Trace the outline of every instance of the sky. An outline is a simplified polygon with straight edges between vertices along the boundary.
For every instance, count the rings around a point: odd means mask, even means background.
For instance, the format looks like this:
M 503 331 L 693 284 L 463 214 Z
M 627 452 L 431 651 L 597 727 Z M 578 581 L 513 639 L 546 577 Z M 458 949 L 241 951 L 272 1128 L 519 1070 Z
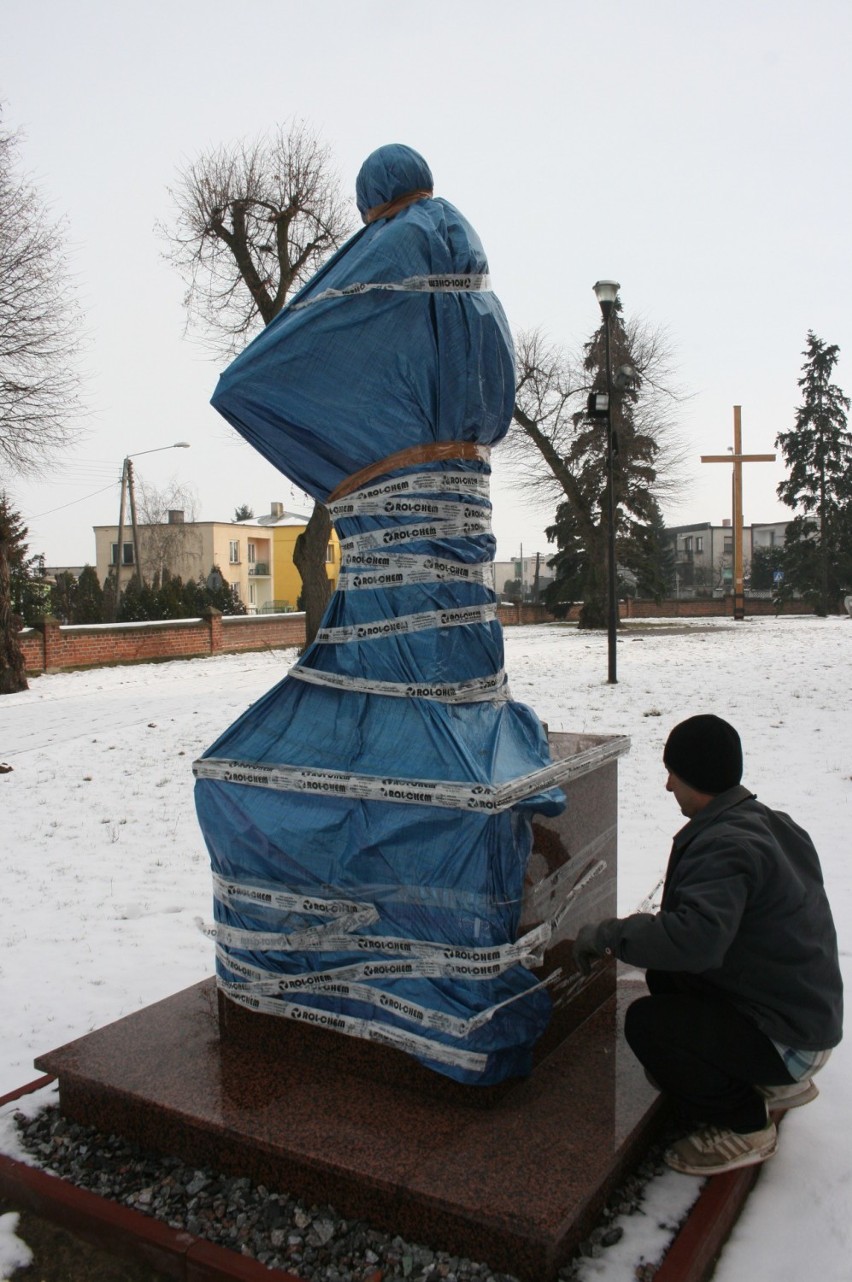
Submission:
M 211 912 L 210 864 L 193 807 L 191 761 L 280 678 L 296 656 L 291 650 L 41 676 L 27 690 L 0 700 L 0 760 L 13 768 L 0 776 L 0 803 L 4 816 L 3 898 L 0 904 L 0 1096 L 36 1079 L 33 1058 L 207 977 L 214 970 L 213 945 L 193 924 Z M 618 685 L 606 683 L 606 636 L 557 625 L 505 629 L 506 665 L 514 696 L 532 706 L 553 731 L 628 734 L 632 748 L 619 759 L 619 914 L 628 914 L 659 887 L 673 834 L 684 822 L 665 786 L 662 748 L 671 726 L 695 711 L 715 712 L 736 724 L 744 743 L 745 782 L 767 805 L 786 811 L 810 832 L 818 849 L 837 927 L 844 980 L 852 984 L 852 870 L 847 849 L 852 816 L 852 725 L 848 699 L 838 698 L 838 674 L 849 671 L 852 618 L 816 617 L 694 620 L 633 626 L 619 639 Z M 848 1191 L 852 1183 L 852 1041 L 847 1037 L 819 1075 L 817 1101 L 790 1113 L 782 1124 L 777 1155 L 767 1164 L 714 1274 L 714 1282 L 800 1282 L 804 1277 L 836 1282 L 848 1278 L 852 1241 Z M 581 1282 L 634 1282 L 637 1259 L 656 1260 L 671 1232 L 654 1232 L 697 1193 L 697 1181 L 671 1171 L 649 1191 L 647 1215 L 625 1218 L 623 1241 L 587 1266 Z M 13 1223 L 0 1221 L 0 1278 L 21 1239 Z M 0 1151 L 14 1152 L 13 1103 L 0 1110 Z
M 239 503 L 264 513 L 273 499 L 304 508 L 301 494 L 236 437 L 208 404 L 221 365 L 185 333 L 182 282 L 164 259 L 154 225 L 174 219 L 168 189 L 180 168 L 217 143 L 254 137 L 295 116 L 307 121 L 330 147 L 347 191 L 368 153 L 388 141 L 406 142 L 430 161 L 438 193 L 455 203 L 477 228 L 489 256 L 493 283 L 515 331 L 540 327 L 554 343 L 581 345 L 601 322 L 592 287 L 597 279 L 618 279 L 625 314 L 666 329 L 685 398 L 677 416 L 689 459 L 667 522 L 720 521 L 731 515 L 730 467 L 700 464 L 701 453 L 723 454 L 733 443 L 733 405 L 741 405 L 745 451 L 773 452 L 776 434 L 793 426 L 807 331 L 842 349 L 836 380 L 850 392 L 852 250 L 848 227 L 852 185 L 842 135 L 852 112 L 848 59 L 852 12 L 847 0 L 718 0 L 712 7 L 673 0 L 614 0 L 603 7 L 573 0 L 348 1 L 246 0 L 238 9 L 223 0 L 150 0 L 141 6 L 97 0 L 4 0 L 0 87 L 6 126 L 23 130 L 22 159 L 56 216 L 67 218 L 70 265 L 84 315 L 85 439 L 35 483 L 2 478 L 29 526 L 31 550 L 44 552 L 49 565 L 94 562 L 93 524 L 117 523 L 121 459 L 187 439 L 192 450 L 151 453 L 135 462 L 137 479 L 158 489 L 173 482 L 194 489 L 198 519 L 230 519 Z M 548 549 L 543 532 L 554 514 L 518 494 L 497 450 L 493 491 L 498 560 Z M 745 522 L 788 519 L 775 491 L 785 472 L 780 459 L 744 468 Z

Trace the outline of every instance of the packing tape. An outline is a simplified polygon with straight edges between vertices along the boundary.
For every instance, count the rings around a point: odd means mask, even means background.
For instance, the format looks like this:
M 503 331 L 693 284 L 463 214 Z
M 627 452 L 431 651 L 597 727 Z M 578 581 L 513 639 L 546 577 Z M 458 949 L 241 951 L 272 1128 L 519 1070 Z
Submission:
M 327 506 L 333 520 L 361 514 L 361 504 L 411 493 L 453 493 L 480 496 L 487 500 L 490 492 L 489 476 L 479 472 L 457 472 L 435 471 L 413 473 L 376 484 L 362 487 L 343 499 L 330 502 Z
M 320 302 L 332 299 L 359 296 L 371 291 L 416 292 L 432 293 L 439 292 L 481 292 L 490 291 L 490 277 L 486 274 L 463 273 L 451 275 L 432 275 L 408 277 L 398 282 L 356 282 L 339 289 L 327 289 L 308 299 L 291 303 L 288 310 L 300 310 Z
M 344 644 L 361 641 L 370 641 L 396 635 L 408 635 L 427 630 L 490 623 L 497 618 L 497 607 L 494 602 L 482 605 L 430 611 L 361 623 L 319 629 L 315 638 L 316 644 Z
M 461 704 L 486 701 L 505 701 L 511 697 L 506 674 L 503 669 L 491 676 L 473 679 L 459 683 L 396 683 L 353 677 L 337 673 L 329 673 L 295 664 L 287 674 L 291 677 L 309 683 L 360 693 L 409 698 L 423 698 L 450 704 Z

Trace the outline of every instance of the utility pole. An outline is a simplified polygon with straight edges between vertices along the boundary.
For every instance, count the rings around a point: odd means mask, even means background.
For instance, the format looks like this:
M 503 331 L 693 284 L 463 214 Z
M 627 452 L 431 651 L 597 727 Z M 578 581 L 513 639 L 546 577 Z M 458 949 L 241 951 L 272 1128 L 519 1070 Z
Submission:
M 142 576 L 135 496 L 133 466 L 130 456 L 125 461 L 127 476 L 127 482 L 132 529 L 134 556 L 134 569 L 139 588 L 143 586 L 144 581 Z
M 113 622 L 117 615 L 120 599 L 120 576 L 122 563 L 123 539 L 127 492 L 127 482 L 129 459 L 125 458 L 122 465 L 119 517 L 117 535 L 115 573 L 115 586 L 111 613 Z

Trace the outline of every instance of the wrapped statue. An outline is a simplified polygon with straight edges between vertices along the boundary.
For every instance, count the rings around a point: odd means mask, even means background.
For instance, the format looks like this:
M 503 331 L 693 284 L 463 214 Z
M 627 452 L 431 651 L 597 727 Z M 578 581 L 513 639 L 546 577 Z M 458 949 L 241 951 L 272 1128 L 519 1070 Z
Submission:
M 218 983 L 227 998 L 244 1006 L 394 1046 L 463 1083 L 488 1084 L 529 1071 L 532 1047 L 550 1020 L 550 996 L 533 972 L 548 938 L 547 923 L 517 938 L 533 813 L 557 814 L 565 802 L 543 729 L 532 710 L 510 699 L 493 583 L 489 450 L 509 428 L 514 398 L 513 350 L 506 317 L 490 286 L 486 257 L 474 229 L 449 202 L 433 196 L 432 172 L 415 150 L 394 143 L 371 154 L 357 178 L 357 202 L 365 224 L 223 373 L 212 401 L 216 409 L 280 471 L 330 510 L 340 541 L 341 571 L 320 632 L 287 676 L 229 727 L 195 765 L 197 810 L 212 861 Z

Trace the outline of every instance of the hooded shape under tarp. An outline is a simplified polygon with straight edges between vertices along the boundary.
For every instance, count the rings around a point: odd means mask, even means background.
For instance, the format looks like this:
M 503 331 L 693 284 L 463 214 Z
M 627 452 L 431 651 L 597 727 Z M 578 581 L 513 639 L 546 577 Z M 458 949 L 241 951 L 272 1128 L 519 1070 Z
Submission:
M 218 981 L 229 997 L 248 1006 L 396 1045 L 436 1069 L 466 1082 L 487 1083 L 528 1071 L 532 1045 L 549 1021 L 550 998 L 530 972 L 547 938 L 546 928 L 518 942 L 517 928 L 534 811 L 557 812 L 563 804 L 541 725 L 531 710 L 509 698 L 492 581 L 488 449 L 508 430 L 514 399 L 513 352 L 505 315 L 490 287 L 482 244 L 463 216 L 445 200 L 420 196 L 356 234 L 224 372 L 212 403 L 242 435 L 293 482 L 330 507 L 341 542 L 341 575 L 317 637 L 287 677 L 238 719 L 196 763 L 198 812 L 214 870 Z M 371 154 L 357 179 L 361 213 L 433 186 L 427 162 L 409 148 L 394 144 Z

